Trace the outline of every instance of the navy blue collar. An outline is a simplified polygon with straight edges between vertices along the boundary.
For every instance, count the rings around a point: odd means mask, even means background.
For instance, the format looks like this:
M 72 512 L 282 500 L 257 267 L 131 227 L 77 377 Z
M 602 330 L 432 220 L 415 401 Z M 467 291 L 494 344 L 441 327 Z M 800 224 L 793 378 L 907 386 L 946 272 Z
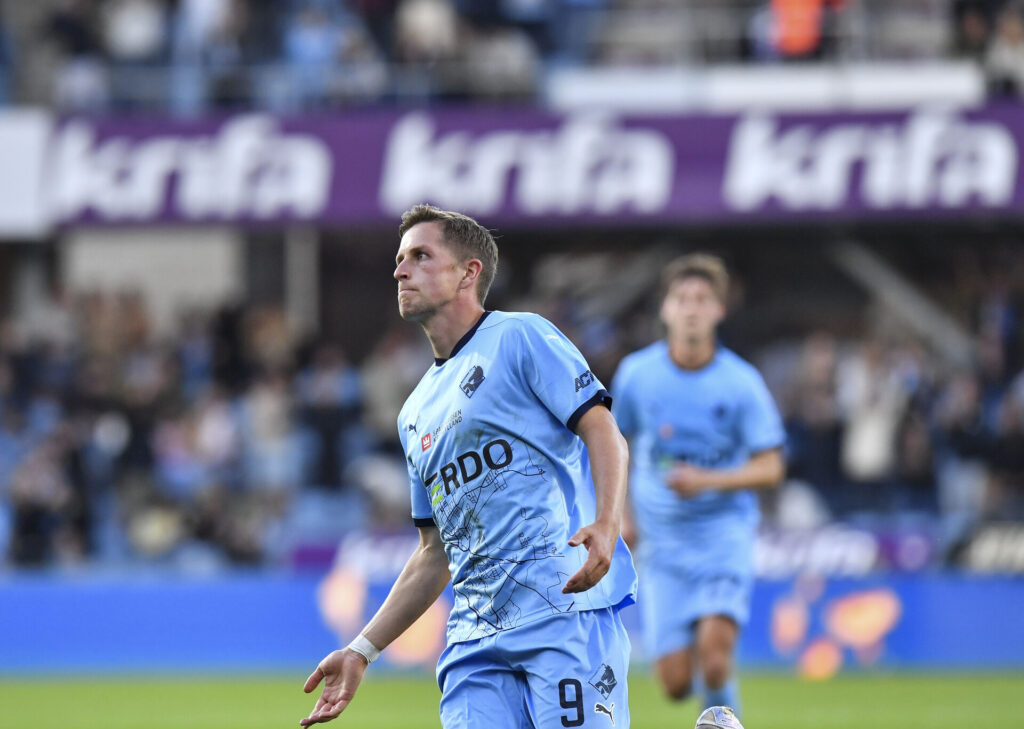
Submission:
M 485 310 L 476 322 L 460 339 L 456 344 L 447 358 L 439 358 L 435 357 L 434 361 L 436 366 L 439 366 L 451 359 L 466 345 L 476 332 L 485 319 L 487 318 L 491 311 Z

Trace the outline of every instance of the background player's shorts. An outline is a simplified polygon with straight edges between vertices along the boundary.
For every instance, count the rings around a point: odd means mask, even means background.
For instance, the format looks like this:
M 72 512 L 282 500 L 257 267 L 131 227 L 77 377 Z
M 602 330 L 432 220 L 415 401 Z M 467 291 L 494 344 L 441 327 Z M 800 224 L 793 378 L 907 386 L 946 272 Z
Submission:
M 630 720 L 627 699 L 627 671 L 631 646 L 616 608 L 563 613 L 475 640 L 448 645 L 439 661 L 437 674 L 442 693 L 440 710 L 443 729 L 548 729 L 552 727 L 582 727 L 589 729 L 628 729 Z
M 687 648 L 692 643 L 694 626 L 701 617 L 716 615 L 727 616 L 743 628 L 748 619 L 753 581 L 753 574 L 728 573 L 702 574 L 680 568 L 647 563 L 642 566 L 639 585 L 638 604 L 642 612 L 645 650 L 649 660 L 656 660 L 668 654 Z

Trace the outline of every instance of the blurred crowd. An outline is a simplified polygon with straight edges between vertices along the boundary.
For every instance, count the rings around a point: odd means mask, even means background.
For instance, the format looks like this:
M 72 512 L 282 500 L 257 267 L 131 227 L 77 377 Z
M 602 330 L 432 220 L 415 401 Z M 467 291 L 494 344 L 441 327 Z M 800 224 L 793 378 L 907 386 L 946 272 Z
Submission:
M 955 48 L 958 56 L 979 63 L 985 70 L 991 96 L 999 98 L 1018 98 L 1024 95 L 1024 4 L 1016 1 L 976 0 L 961 0 L 956 6 L 956 27 Z
M 213 315 L 189 314 L 169 342 L 154 338 L 141 296 L 95 294 L 55 297 L 50 306 L 4 322 L 0 334 L 0 545 L 13 565 L 74 564 L 88 559 L 116 564 L 140 560 L 181 564 L 195 568 L 288 561 L 294 540 L 331 539 L 367 519 L 384 526 L 393 519 L 408 520 L 408 489 L 404 461 L 396 456 L 395 424 L 399 408 L 432 359 L 421 336 L 408 326 L 384 334 L 359 369 L 332 342 L 294 342 L 279 309 L 227 307 Z
M 658 0 L 285 0 L 46 0 L 36 3 L 7 3 L 0 14 L 0 103 L 13 99 L 78 111 L 146 109 L 188 114 L 211 108 L 258 107 L 280 112 L 402 100 L 523 100 L 537 97 L 545 69 L 576 65 L 661 67 L 708 63 L 973 58 L 987 69 L 995 93 L 1017 93 L 1024 70 L 1024 34 L 1017 0 Z
M 296 340 L 282 311 L 272 306 L 227 306 L 218 311 L 185 313 L 172 337 L 156 337 L 139 293 L 54 295 L 49 303 L 0 324 L 0 547 L 8 564 L 20 566 L 152 563 L 214 569 L 233 564 L 293 564 L 310 545 L 330 545 L 349 529 L 370 524 L 383 528 L 408 525 L 408 481 L 394 426 L 402 402 L 433 360 L 419 328 L 403 323 L 381 334 L 355 364 L 335 342 Z M 902 330 L 865 320 L 862 335 L 843 338 L 821 330 L 798 338 L 772 336 L 752 349 L 725 328 L 724 341 L 757 362 L 783 410 L 788 432 L 788 483 L 766 500 L 766 519 L 777 526 L 810 528 L 838 520 L 878 529 L 926 526 L 950 555 L 981 523 L 1024 519 L 1024 266 L 1013 256 L 997 266 L 959 265 L 957 279 L 934 293 L 975 342 L 961 362 L 951 362 Z M 609 383 L 620 356 L 659 335 L 651 300 L 612 319 L 586 310 L 564 293 L 531 307 L 555 321 L 581 347 L 599 378 Z M 739 305 L 733 318 L 758 315 Z
M 952 551 L 982 522 L 1024 519 L 1024 293 L 1024 264 L 1012 251 L 983 265 L 975 255 L 955 257 L 953 277 L 932 280 L 932 297 L 951 313 L 974 345 L 957 360 L 936 351 L 894 323 L 892 313 L 876 312 L 862 339 L 842 340 L 824 330 L 809 335 L 802 341 L 773 344 L 757 357 L 782 406 L 787 421 L 789 477 L 813 490 L 822 501 L 825 516 L 872 522 L 879 519 L 918 520 L 937 526 L 945 546 Z

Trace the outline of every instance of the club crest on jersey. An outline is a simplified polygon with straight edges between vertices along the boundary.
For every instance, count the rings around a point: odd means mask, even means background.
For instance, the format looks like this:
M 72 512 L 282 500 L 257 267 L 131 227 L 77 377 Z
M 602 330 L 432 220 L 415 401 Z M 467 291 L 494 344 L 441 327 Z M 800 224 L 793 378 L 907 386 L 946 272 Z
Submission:
M 594 382 L 594 376 L 592 371 L 588 370 L 575 378 L 575 391 L 578 392 Z
M 588 682 L 601 694 L 606 700 L 617 685 L 617 680 L 614 675 L 613 669 L 608 665 L 603 663 L 590 678 Z
M 470 371 L 464 378 L 460 384 L 460 389 L 468 398 L 472 398 L 476 391 L 485 379 L 484 370 L 478 365 L 473 367 Z
M 432 434 L 428 432 L 428 433 L 421 438 L 421 445 L 422 451 L 426 451 L 431 448 L 432 442 Z

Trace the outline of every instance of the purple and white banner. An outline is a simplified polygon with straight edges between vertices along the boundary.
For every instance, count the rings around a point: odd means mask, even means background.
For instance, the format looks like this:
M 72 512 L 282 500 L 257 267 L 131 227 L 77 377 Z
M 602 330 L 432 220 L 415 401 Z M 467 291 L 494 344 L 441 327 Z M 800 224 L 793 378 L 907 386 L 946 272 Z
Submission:
M 1024 107 L 994 107 L 971 111 L 931 108 L 899 113 L 859 114 L 636 117 L 594 112 L 559 116 L 535 111 L 363 111 L 334 116 L 280 119 L 264 114 L 246 114 L 211 120 L 53 118 L 19 111 L 0 114 L 0 189 L 13 192 L 0 206 L 0 234 L 78 224 L 229 223 L 261 225 L 300 221 L 323 225 L 392 224 L 407 207 L 425 200 L 477 216 L 489 224 L 573 224 L 728 222 L 842 218 L 863 219 L 1024 214 L 1024 187 L 1021 183 L 1020 152 L 1024 139 Z

